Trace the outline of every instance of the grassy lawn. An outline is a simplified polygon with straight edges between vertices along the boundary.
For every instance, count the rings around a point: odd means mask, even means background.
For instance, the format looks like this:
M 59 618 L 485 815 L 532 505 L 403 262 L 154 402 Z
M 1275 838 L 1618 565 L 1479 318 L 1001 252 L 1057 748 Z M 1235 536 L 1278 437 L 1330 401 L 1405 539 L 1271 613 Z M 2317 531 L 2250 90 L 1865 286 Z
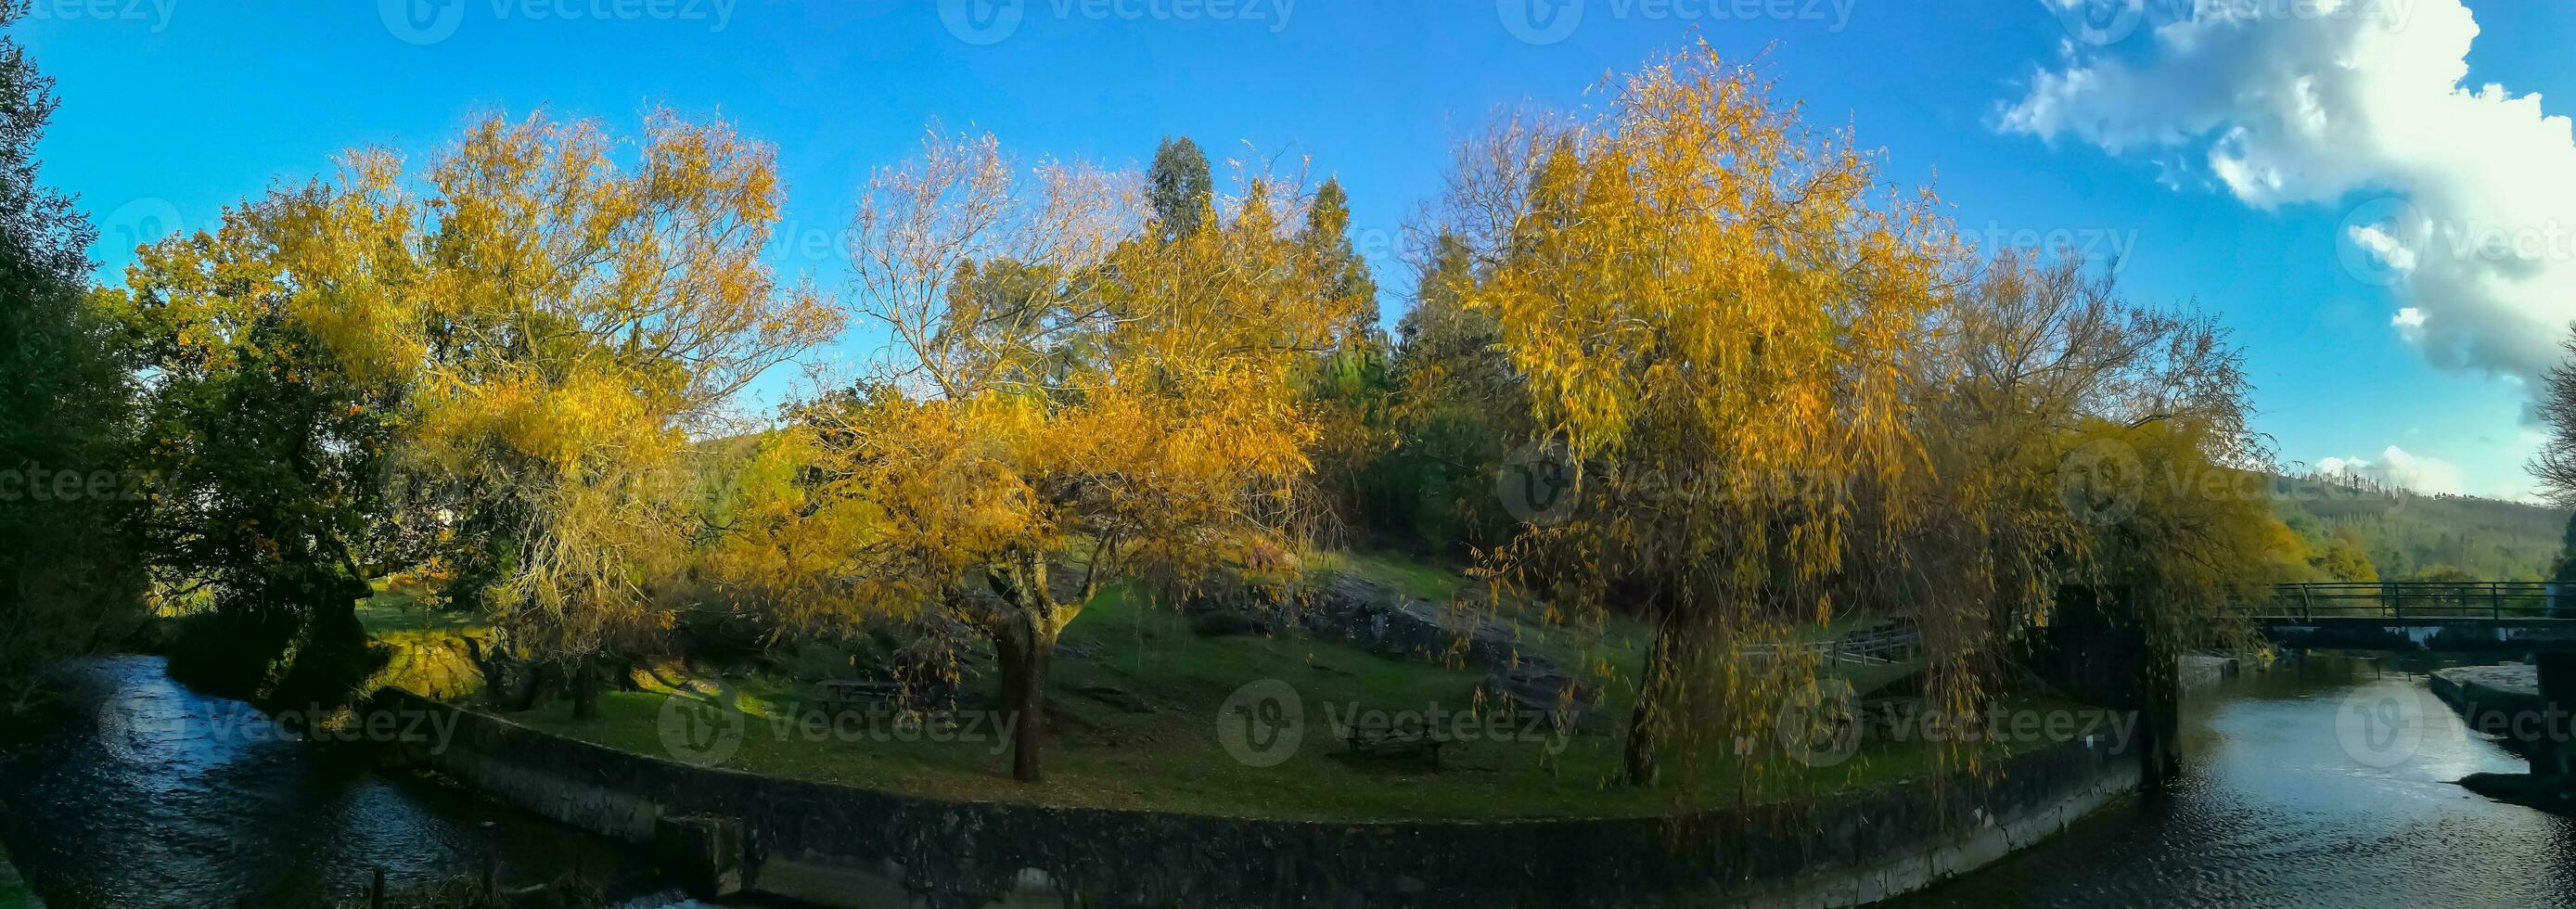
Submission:
M 431 604 L 410 590 L 392 589 L 380 592 L 356 606 L 358 619 L 374 637 L 383 638 L 406 635 L 430 636 L 478 631 L 488 627 L 478 617 L 432 608 Z
M 0 909 L 24 909 L 37 905 L 34 895 L 17 873 L 5 849 L 0 849 Z
M 1765 773 L 1712 764 L 1699 791 L 1643 790 L 1614 784 L 1622 752 L 1617 734 L 1521 735 L 1495 741 L 1482 725 L 1443 748 L 1440 768 L 1409 758 L 1349 759 L 1332 729 L 1353 710 L 1469 710 L 1482 672 L 1392 660 L 1308 638 L 1199 637 L 1172 611 L 1142 608 L 1123 596 L 1105 596 L 1068 629 L 1049 684 L 1059 710 L 1045 749 L 1046 781 L 1032 786 L 1012 781 L 1000 731 L 989 723 L 975 729 L 977 741 L 937 741 L 887 728 L 818 734 L 795 718 L 804 690 L 784 681 L 755 676 L 729 680 L 748 719 L 742 748 L 727 766 L 747 771 L 951 798 L 1334 820 L 1634 815 L 1743 800 L 1770 801 L 1872 785 L 1925 774 L 1931 753 L 1920 747 L 1870 745 L 1837 767 L 1807 769 L 1771 746 L 1758 751 Z M 1279 680 L 1295 690 L 1304 712 L 1303 742 L 1283 764 L 1256 768 L 1234 759 L 1217 738 L 1222 706 L 1238 687 L 1256 680 Z M 666 754 L 657 724 L 668 689 L 609 693 L 596 720 L 576 723 L 565 704 L 511 718 L 533 727 L 640 753 Z M 1623 720 L 1633 694 L 1614 683 L 1604 691 L 1605 713 Z M 1903 672 L 1882 665 L 1870 673 Z M 985 695 L 969 693 L 969 708 Z

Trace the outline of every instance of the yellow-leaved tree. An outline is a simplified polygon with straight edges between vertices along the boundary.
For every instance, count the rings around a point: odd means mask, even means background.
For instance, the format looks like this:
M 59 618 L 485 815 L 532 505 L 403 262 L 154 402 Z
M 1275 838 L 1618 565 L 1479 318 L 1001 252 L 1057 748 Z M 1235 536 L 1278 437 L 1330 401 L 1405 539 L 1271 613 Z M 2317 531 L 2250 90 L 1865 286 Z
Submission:
M 1138 595 L 1179 594 L 1220 574 L 1289 569 L 1301 544 L 1297 488 L 1308 473 L 1317 431 L 1300 372 L 1351 318 L 1355 299 L 1323 286 L 1284 222 L 1290 207 L 1259 179 L 1182 231 L 1150 230 L 1135 176 L 1051 161 L 1023 171 L 990 136 L 932 137 L 916 162 L 876 173 L 854 224 L 852 313 L 889 337 L 886 351 L 850 390 L 806 405 L 768 447 L 782 481 L 760 486 L 735 522 L 742 530 L 717 559 L 720 571 L 790 618 L 829 625 L 944 608 L 995 646 L 1016 778 L 1037 781 L 1047 672 L 1059 635 L 1108 584 L 1135 581 Z
M 1463 291 L 1465 308 L 1492 316 L 1532 408 L 1540 458 L 1561 458 L 1572 471 L 1579 508 L 1530 516 L 1499 560 L 1507 577 L 1538 584 L 1559 605 L 1621 605 L 1648 618 L 1654 629 L 1627 738 L 1626 779 L 1651 784 L 1674 753 L 1684 768 L 1751 738 L 1766 740 L 1782 700 L 1814 678 L 1814 662 L 1789 652 L 1752 660 L 1743 651 L 1832 619 L 1858 574 L 1896 568 L 1868 561 L 1887 547 L 1855 545 L 1857 531 L 1902 532 L 1901 498 L 1869 495 L 1923 468 L 1906 398 L 1925 322 L 1954 277 L 1928 197 L 1885 192 L 1876 182 L 1874 162 L 1845 135 L 1817 133 L 1768 97 L 1768 85 L 1701 46 L 1652 64 L 1617 84 L 1614 99 L 1595 119 L 1513 118 L 1463 148 L 1449 189 L 1447 228 L 1475 245 L 1484 279 Z
M 2246 426 L 2249 394 L 2240 352 L 2207 316 L 2141 305 L 2120 294 L 2107 273 L 2089 277 L 2081 260 L 2010 249 L 1993 251 L 1966 287 L 1946 299 L 1928 348 L 1916 419 L 1933 469 L 1905 492 L 1922 498 L 1912 510 L 1925 516 L 1906 540 L 1910 570 L 1890 587 L 1889 598 L 1909 604 L 1925 642 L 1927 707 L 1951 713 L 1978 709 L 2017 674 L 2015 663 L 2036 628 L 2050 624 L 2070 587 L 2111 588 L 2165 650 L 2241 642 L 2242 625 L 2227 608 L 2253 585 L 2284 579 L 2303 546 L 2270 507 L 2266 454 Z
M 647 117 L 641 142 L 619 143 L 596 122 L 490 117 L 475 124 L 413 184 L 390 153 L 354 152 L 338 180 L 283 194 L 269 205 L 277 268 L 294 290 L 292 310 L 351 372 L 398 386 L 403 426 L 394 486 L 412 510 L 437 517 L 458 599 L 481 602 L 528 653 L 559 661 L 575 673 L 576 713 L 589 715 L 597 689 L 595 659 L 625 635 L 659 626 L 654 589 L 678 572 L 694 534 L 684 457 L 691 445 L 717 432 L 730 397 L 770 366 L 837 333 L 841 315 L 811 289 L 782 285 L 761 255 L 782 195 L 770 150 L 718 122 L 694 123 L 660 111 Z

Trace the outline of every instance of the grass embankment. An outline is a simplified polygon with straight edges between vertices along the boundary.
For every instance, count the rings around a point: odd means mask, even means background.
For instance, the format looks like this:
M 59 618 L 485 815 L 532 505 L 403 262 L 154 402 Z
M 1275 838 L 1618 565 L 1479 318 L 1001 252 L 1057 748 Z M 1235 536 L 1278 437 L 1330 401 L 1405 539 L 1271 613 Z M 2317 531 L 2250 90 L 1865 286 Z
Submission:
M 368 690 L 390 686 L 442 701 L 463 701 L 479 693 L 483 682 L 480 668 L 475 662 L 469 640 L 488 640 L 489 626 L 472 618 L 434 609 L 409 591 L 394 590 L 381 593 L 359 604 L 356 614 L 370 636 L 385 648 L 386 664 L 367 681 Z
M 1012 780 L 1000 730 L 983 725 L 975 741 L 939 740 L 885 724 L 821 734 L 797 721 L 811 687 L 762 674 L 725 679 L 747 719 L 741 748 L 725 765 L 738 770 L 945 798 L 1343 821 L 1635 815 L 1747 801 L 1777 801 L 1871 786 L 1928 774 L 1933 753 L 1925 746 L 1871 742 L 1839 765 L 1812 768 L 1791 761 L 1773 742 L 1760 742 L 1759 772 L 1714 756 L 1694 787 L 1637 788 L 1618 785 L 1622 726 L 1633 701 L 1633 680 L 1643 629 L 1622 620 L 1593 631 L 1524 627 L 1523 641 L 1562 668 L 1606 660 L 1616 671 L 1600 706 L 1608 732 L 1562 736 L 1513 734 L 1496 741 L 1483 726 L 1443 747 L 1438 768 L 1411 758 L 1351 759 L 1335 735 L 1336 721 L 1354 710 L 1469 710 L 1484 672 L 1386 658 L 1300 635 L 1200 637 L 1180 615 L 1116 594 L 1105 596 L 1068 629 L 1049 683 L 1058 714 L 1045 749 L 1046 781 L 1028 786 Z M 1249 767 L 1222 747 L 1217 730 L 1226 700 L 1247 682 L 1281 680 L 1296 689 L 1303 711 L 1303 744 L 1278 766 Z M 530 727 L 656 757 L 667 754 L 659 724 L 669 686 L 649 681 L 644 691 L 607 693 L 597 720 L 575 722 L 564 704 L 511 717 Z M 1348 565 L 1427 600 L 1445 593 L 1438 571 L 1379 556 L 1362 556 Z M 1858 668 L 1845 677 L 1863 691 L 1911 670 L 1903 665 Z M 964 699 L 970 707 L 989 696 L 972 690 Z
M 33 909 L 42 905 L 16 871 L 5 846 L 0 846 L 0 909 Z

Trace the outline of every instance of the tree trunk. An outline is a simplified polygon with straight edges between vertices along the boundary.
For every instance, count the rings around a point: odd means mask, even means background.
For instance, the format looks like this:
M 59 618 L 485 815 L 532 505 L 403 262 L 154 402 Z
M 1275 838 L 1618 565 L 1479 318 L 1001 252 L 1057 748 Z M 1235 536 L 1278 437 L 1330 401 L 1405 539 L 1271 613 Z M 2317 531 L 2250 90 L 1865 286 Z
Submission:
M 602 685 L 599 669 L 596 659 L 584 658 L 577 665 L 572 674 L 571 689 L 574 720 L 592 720 L 597 718 Z
M 1002 673 L 1003 721 L 1009 726 L 1013 777 L 1020 782 L 1039 782 L 1042 778 L 1040 756 L 1045 704 L 1045 686 L 1057 635 L 1022 626 L 996 638 L 995 642 Z
M 1658 780 L 1657 747 L 1664 735 L 1665 709 L 1680 644 L 1674 617 L 1677 610 L 1668 605 L 1658 604 L 1654 627 L 1624 750 L 1625 783 L 1632 786 L 1654 786 Z

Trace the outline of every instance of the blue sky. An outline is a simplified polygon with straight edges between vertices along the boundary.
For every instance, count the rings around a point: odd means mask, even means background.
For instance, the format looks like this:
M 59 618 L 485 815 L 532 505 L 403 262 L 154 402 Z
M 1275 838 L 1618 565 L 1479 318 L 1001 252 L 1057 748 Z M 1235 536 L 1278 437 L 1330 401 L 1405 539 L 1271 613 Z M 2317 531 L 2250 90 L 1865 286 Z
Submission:
M 135 239 L 212 222 L 222 205 L 324 171 L 337 150 L 370 144 L 427 154 L 477 112 L 544 108 L 632 127 L 648 104 L 723 115 L 776 146 L 790 194 L 779 265 L 837 284 L 835 257 L 809 254 L 847 221 L 868 169 L 900 161 L 930 121 L 989 129 L 1022 153 L 1141 162 L 1164 134 L 1189 134 L 1220 156 L 1311 156 L 1313 175 L 1342 179 L 1394 310 L 1412 279 L 1384 241 L 1436 190 L 1450 144 L 1501 104 L 1581 105 L 1600 78 L 1701 35 L 1731 57 L 1764 57 L 1782 92 L 1885 151 L 1891 181 L 1933 182 L 1970 234 L 2128 250 L 2119 277 L 2134 298 L 2216 311 L 2248 348 L 2260 417 L 2283 459 L 2318 464 L 2330 457 L 2413 465 L 2401 480 L 2445 491 L 2518 494 L 2532 438 L 2514 357 L 2483 354 L 2482 338 L 2563 334 L 2477 320 L 2490 309 L 2454 299 L 2479 279 L 2423 268 L 2392 284 L 2356 244 L 2355 205 L 2383 196 L 2427 200 L 2419 227 L 2479 217 L 2479 195 L 2433 175 L 2497 167 L 2382 137 L 2371 168 L 2326 178 L 2232 184 L 2215 172 L 2219 159 L 2295 170 L 2319 162 L 2264 132 L 2263 112 L 2227 110 L 2252 94 L 2225 80 L 2279 81 L 2304 47 L 2331 58 L 2336 40 L 2395 56 L 2374 32 L 2268 20 L 2227 60 L 2196 59 L 2169 41 L 2170 26 L 2194 26 L 2188 0 L 1075 0 L 836 0 L 804 5 L 737 0 L 371 0 L 253 4 L 174 0 L 40 0 L 17 34 L 57 82 L 62 105 L 43 150 L 51 182 L 77 194 L 107 235 L 94 253 L 112 279 Z M 2576 91 L 2563 49 L 2576 45 L 2576 2 L 2488 0 L 2467 4 L 2480 30 L 2467 51 L 2467 84 L 2498 83 L 2557 115 Z M 2377 0 L 2393 33 L 2458 38 L 2452 0 Z M 2327 115 L 2363 121 L 2393 90 L 2330 97 Z M 2535 168 L 2552 162 L 2547 120 L 2498 142 L 2532 144 Z M 2426 322 L 2394 324 L 2412 306 Z M 2575 298 L 2548 318 L 2576 317 Z

